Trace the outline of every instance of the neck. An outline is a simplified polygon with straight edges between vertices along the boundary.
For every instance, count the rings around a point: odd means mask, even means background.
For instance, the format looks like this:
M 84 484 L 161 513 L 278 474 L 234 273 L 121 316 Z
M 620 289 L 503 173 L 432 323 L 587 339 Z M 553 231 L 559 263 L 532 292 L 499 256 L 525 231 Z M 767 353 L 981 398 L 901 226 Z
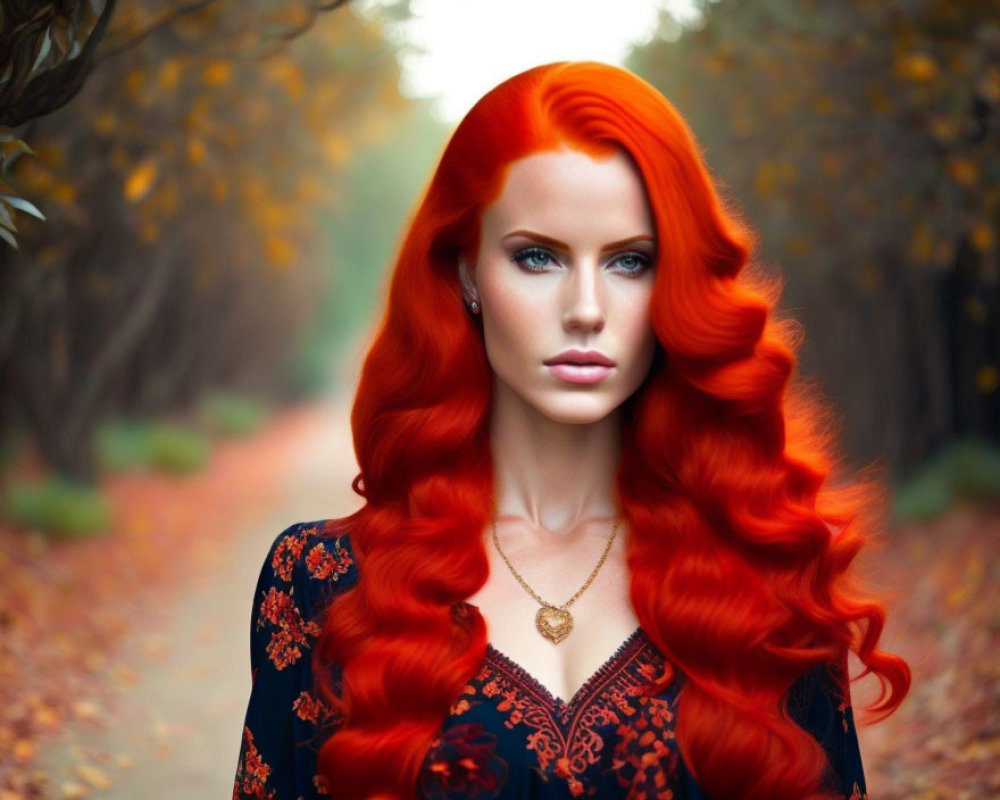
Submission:
M 505 388 L 497 387 L 492 407 L 490 435 L 494 469 L 496 507 L 498 519 L 512 518 L 555 536 L 570 536 L 582 526 L 595 520 L 613 520 L 619 516 L 615 487 L 615 476 L 622 451 L 618 410 L 595 422 L 577 423 L 561 422 L 542 414 Z

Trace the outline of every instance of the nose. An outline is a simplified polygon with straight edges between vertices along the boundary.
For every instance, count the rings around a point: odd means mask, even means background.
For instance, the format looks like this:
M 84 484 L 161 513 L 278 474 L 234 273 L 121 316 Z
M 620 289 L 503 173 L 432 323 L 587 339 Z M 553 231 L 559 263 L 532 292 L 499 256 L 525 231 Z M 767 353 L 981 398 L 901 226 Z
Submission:
M 566 295 L 563 318 L 564 326 L 568 329 L 576 329 L 600 331 L 605 323 L 605 312 L 599 265 L 595 263 L 581 263 L 575 269 L 569 270 L 565 289 Z

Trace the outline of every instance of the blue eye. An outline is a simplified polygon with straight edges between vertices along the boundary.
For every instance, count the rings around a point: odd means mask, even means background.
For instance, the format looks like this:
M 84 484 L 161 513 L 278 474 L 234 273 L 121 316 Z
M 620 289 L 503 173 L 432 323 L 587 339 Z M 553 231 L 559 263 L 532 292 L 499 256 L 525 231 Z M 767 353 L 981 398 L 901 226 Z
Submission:
M 551 260 L 551 255 L 542 249 L 536 247 L 532 247 L 521 250 L 514 254 L 511 260 L 530 271 L 538 272 L 548 265 L 547 263 L 530 265 L 525 263 L 530 259 L 546 259 Z
M 633 275 L 637 275 L 650 266 L 650 260 L 646 255 L 633 251 L 621 255 L 616 261 L 620 263 L 624 261 L 632 260 L 634 266 L 624 268 L 625 273 Z
M 544 272 L 545 268 L 555 263 L 552 255 L 547 251 L 538 247 L 530 247 L 518 251 L 513 255 L 511 260 L 530 272 Z M 630 276 L 637 276 L 644 272 L 651 264 L 651 259 L 645 254 L 635 251 L 629 251 L 613 259 L 608 263 L 621 265 L 619 271 L 623 274 Z

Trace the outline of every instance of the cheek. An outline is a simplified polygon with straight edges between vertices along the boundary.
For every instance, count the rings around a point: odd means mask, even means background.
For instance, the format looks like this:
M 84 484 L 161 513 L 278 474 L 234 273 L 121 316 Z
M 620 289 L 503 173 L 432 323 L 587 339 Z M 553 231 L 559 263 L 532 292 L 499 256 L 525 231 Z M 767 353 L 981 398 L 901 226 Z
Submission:
M 630 324 L 628 340 L 631 352 L 635 353 L 634 366 L 636 371 L 641 372 L 643 376 L 647 373 L 652 360 L 656 345 L 656 339 L 648 312 L 644 312 L 635 315 L 629 320 Z
M 496 366 L 505 363 L 522 368 L 526 364 L 534 360 L 539 343 L 539 333 L 542 328 L 539 310 L 535 305 L 538 301 L 513 292 L 500 290 L 490 294 L 484 318 L 484 330 L 488 354 L 492 363 Z
M 484 286 L 484 305 L 488 310 L 484 319 L 497 334 L 510 341 L 531 341 L 537 334 L 541 318 L 544 312 L 545 302 L 538 291 L 529 291 L 530 287 L 514 281 L 493 281 Z

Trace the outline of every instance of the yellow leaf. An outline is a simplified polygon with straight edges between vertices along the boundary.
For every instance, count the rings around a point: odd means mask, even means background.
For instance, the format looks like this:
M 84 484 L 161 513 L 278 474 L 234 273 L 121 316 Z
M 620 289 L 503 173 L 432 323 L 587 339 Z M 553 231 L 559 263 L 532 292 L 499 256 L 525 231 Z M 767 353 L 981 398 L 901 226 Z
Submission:
M 327 161 L 331 166 L 338 167 L 345 163 L 349 157 L 351 152 L 351 145 L 349 140 L 344 136 L 336 134 L 332 134 L 324 139 L 322 143 L 322 151 Z
M 298 99 L 304 91 L 304 79 L 301 71 L 296 63 L 287 58 L 275 58 L 266 63 L 264 70 L 264 74 L 271 82 L 281 85 L 288 97 L 293 100 Z
M 176 179 L 169 179 L 163 182 L 152 197 L 153 206 L 158 214 L 163 218 L 169 217 L 176 213 L 179 206 L 180 194 L 178 183 Z
M 758 166 L 754 181 L 754 186 L 756 191 L 759 196 L 766 199 L 772 197 L 775 191 L 777 182 L 777 175 L 773 164 L 768 161 L 763 161 Z
M 919 263 L 926 263 L 930 261 L 934 252 L 934 241 L 931 230 L 926 223 L 920 222 L 914 228 L 911 234 L 909 248 L 911 257 Z
M 975 182 L 979 172 L 977 163 L 972 158 L 957 156 L 953 156 L 947 160 L 946 169 L 949 175 L 957 182 L 964 185 L 970 185 Z
M 209 116 L 211 102 L 207 95 L 199 95 L 194 101 L 183 119 L 184 129 L 189 132 L 205 127 L 204 122 Z
M 67 161 L 65 149 L 61 144 L 54 142 L 44 142 L 33 146 L 37 158 L 47 166 L 57 169 L 61 169 L 67 166 Z M 28 159 L 21 159 L 18 161 L 25 161 Z
M 987 100 L 995 102 L 1000 101 L 1000 69 L 994 66 L 990 66 L 984 70 L 976 85 L 977 91 Z
M 279 267 L 285 267 L 289 265 L 297 255 L 297 249 L 294 243 L 286 237 L 274 234 L 266 237 L 264 244 L 265 255 L 272 266 Z
M 63 782 L 60 786 L 64 800 L 77 800 L 89 796 L 89 791 L 84 785 L 74 782 Z
M 132 203 L 136 203 L 143 199 L 149 192 L 158 174 L 158 165 L 154 159 L 145 159 L 134 167 L 126 178 L 123 189 L 125 198 Z
M 842 154 L 838 152 L 825 152 L 821 155 L 820 162 L 820 170 L 825 177 L 838 177 L 842 172 L 844 161 Z
M 995 240 L 993 232 L 991 228 L 985 223 L 981 222 L 974 227 L 971 238 L 974 248 L 980 252 L 985 252 L 989 250 L 994 246 Z
M 217 177 L 212 180 L 210 188 L 210 194 L 212 199 L 216 204 L 221 203 L 227 199 L 229 194 L 229 187 L 227 182 L 221 178 Z
M 141 241 L 145 243 L 152 243 L 158 240 L 160 233 L 159 225 L 152 221 L 147 220 L 141 223 L 139 231 Z
M 106 789 L 111 786 L 111 782 L 105 773 L 97 767 L 87 764 L 77 764 L 76 770 L 80 777 L 88 783 L 92 787 L 96 789 Z
M 981 367 L 976 371 L 974 379 L 974 384 L 977 390 L 982 394 L 986 395 L 994 393 L 1000 384 L 1000 373 L 995 365 L 989 364 Z
M 187 156 L 190 163 L 194 165 L 199 165 L 205 160 L 206 150 L 203 140 L 196 138 L 192 138 L 187 141 Z
M 128 154 L 124 147 L 117 145 L 112 150 L 109 157 L 110 163 L 117 169 L 123 169 L 128 162 Z
M 114 130 L 116 122 L 114 115 L 108 112 L 103 112 L 95 116 L 93 123 L 94 129 L 97 133 L 104 135 L 110 134 Z
M 182 65 L 180 59 L 176 58 L 167 59 L 161 66 L 157 78 L 157 82 L 160 89 L 164 91 L 168 91 L 176 88 L 180 80 Z
M 946 597 L 946 604 L 949 609 L 953 611 L 959 609 L 966 604 L 970 596 L 969 588 L 963 583 L 951 588 Z
M 15 170 L 18 177 L 30 194 L 38 195 L 47 194 L 57 182 L 51 171 L 47 169 L 36 161 L 22 158 L 18 160 Z
M 15 760 L 21 762 L 26 762 L 33 758 L 35 753 L 35 745 L 32 741 L 25 739 L 19 739 L 15 741 L 12 754 Z
M 959 133 L 958 126 L 954 120 L 938 116 L 932 118 L 930 125 L 930 130 L 935 139 L 943 143 L 947 143 L 953 141 Z
M 895 72 L 898 77 L 917 82 L 924 82 L 933 79 L 938 73 L 937 65 L 929 55 L 922 53 L 912 53 L 896 59 Z
M 52 706 L 43 704 L 34 710 L 34 722 L 40 727 L 44 729 L 50 729 L 56 727 L 60 721 L 60 715 L 57 709 Z
M 872 89 L 865 93 L 865 98 L 869 108 L 874 114 L 883 116 L 888 114 L 892 111 L 894 106 L 891 98 L 883 91 L 879 89 Z
M 953 74 L 960 76 L 964 76 L 968 74 L 970 65 L 968 60 L 963 53 L 957 53 L 952 55 L 948 63 L 949 69 Z
M 299 201 L 304 204 L 308 204 L 314 202 L 319 196 L 323 187 L 321 182 L 312 173 L 302 175 L 296 185 L 296 196 Z
M 814 112 L 820 115 L 826 115 L 832 113 L 836 106 L 834 98 L 828 93 L 823 93 L 816 96 L 813 102 L 813 108 Z
M 277 21 L 291 28 L 298 28 L 309 23 L 311 15 L 309 10 L 300 4 L 292 4 L 287 7 L 280 13 L 276 15 Z
M 142 93 L 146 82 L 146 68 L 138 67 L 130 71 L 125 78 L 125 89 L 128 95 L 133 99 L 138 99 Z
M 53 186 L 50 195 L 56 202 L 66 205 L 73 202 L 76 198 L 78 194 L 78 188 L 70 183 L 60 182 Z
M 92 720 L 98 718 L 100 710 L 95 702 L 86 700 L 80 700 L 73 703 L 72 708 L 75 715 L 78 719 L 85 719 Z
M 210 59 L 203 69 L 202 76 L 203 83 L 208 86 L 223 86 L 228 84 L 231 80 L 233 72 L 233 66 L 232 62 L 219 59 Z

